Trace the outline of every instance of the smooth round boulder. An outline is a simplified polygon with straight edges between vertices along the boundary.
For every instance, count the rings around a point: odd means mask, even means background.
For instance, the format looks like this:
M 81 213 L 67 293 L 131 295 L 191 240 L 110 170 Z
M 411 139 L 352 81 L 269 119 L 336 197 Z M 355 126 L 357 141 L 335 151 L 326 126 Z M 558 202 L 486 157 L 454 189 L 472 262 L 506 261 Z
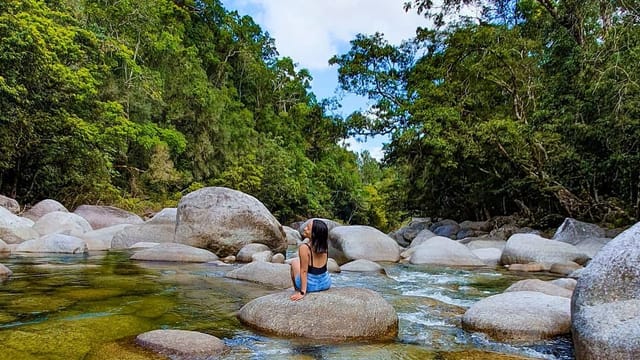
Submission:
M 358 288 L 331 288 L 325 291 L 308 293 L 301 301 L 290 301 L 291 291 L 286 291 L 257 298 L 243 306 L 238 313 L 238 317 L 242 323 L 260 331 L 285 337 L 296 338 L 301 337 L 316 340 L 350 341 L 365 340 L 387 340 L 394 339 L 398 332 L 398 317 L 394 308 L 378 293 L 368 289 Z
M 363 259 L 359 259 L 357 260 L 351 261 L 342 265 L 340 269 L 344 271 L 359 272 L 384 272 L 383 267 L 376 263 L 369 260 Z
M 329 255 L 336 260 L 340 265 L 352 260 L 364 259 L 376 262 L 380 261 L 397 262 L 400 258 L 400 250 L 396 241 L 380 231 L 370 226 L 342 226 L 336 227 L 329 232 Z
M 233 270 L 226 273 L 225 277 L 236 279 L 249 281 L 258 283 L 280 289 L 284 289 L 293 286 L 291 279 L 290 272 L 291 267 L 287 264 L 283 264 L 271 263 L 259 261 L 255 261 Z
M 20 206 L 18 202 L 15 199 L 0 195 L 0 207 L 3 207 L 8 210 L 12 213 L 17 215 L 20 211 Z
M 261 243 L 266 245 L 275 253 L 285 253 L 287 246 L 287 241 L 282 226 L 261 202 L 255 198 L 239 191 L 221 187 L 207 187 L 190 193 L 183 197 L 179 203 L 177 213 L 177 223 L 175 231 L 175 242 L 210 250 L 221 257 L 236 255 L 243 246 L 250 243 Z
M 175 223 L 167 222 L 146 222 L 142 224 L 132 225 L 128 225 L 121 230 L 115 233 L 110 244 L 112 249 L 126 249 L 136 243 L 143 242 L 170 243 L 174 243 L 175 237 Z
M 271 251 L 267 245 L 259 243 L 252 243 L 244 246 L 240 249 L 236 256 L 236 261 L 243 262 L 247 263 L 253 261 L 252 257 L 254 254 L 266 251 Z
M 116 234 L 123 230 L 127 227 L 132 226 L 128 224 L 119 224 L 112 226 L 86 232 L 78 236 L 80 238 L 86 242 L 88 247 L 88 251 L 102 251 L 111 249 L 112 240 Z
M 540 292 L 548 295 L 565 297 L 566 298 L 571 298 L 572 294 L 572 291 L 565 288 L 557 285 L 553 283 L 544 281 L 539 279 L 524 279 L 526 280 L 521 280 L 513 284 L 503 292 L 526 291 L 531 291 Z
M 32 220 L 22 217 L 16 215 L 3 207 L 0 207 L 0 239 L 1 239 L 8 244 L 15 244 L 20 243 L 26 240 L 35 239 L 39 237 L 40 235 L 33 227 L 34 222 Z
M 135 214 L 119 208 L 111 206 L 87 205 L 82 205 L 75 209 L 73 213 L 82 217 L 88 221 L 93 229 L 95 230 L 119 224 L 140 224 L 145 221 L 139 216 Z
M 197 248 L 182 244 L 170 243 L 163 243 L 158 245 L 138 251 L 129 258 L 133 260 L 152 261 L 183 262 L 194 262 L 201 263 L 219 260 L 217 256 L 211 252 L 204 249 Z
M 83 234 L 93 230 L 90 224 L 82 217 L 76 214 L 64 211 L 54 211 L 43 215 L 36 221 L 33 227 L 40 235 L 47 235 L 57 233 L 78 237 Z
M 601 249 L 581 272 L 574 291 L 571 310 L 573 318 L 572 331 L 576 358 L 589 360 L 594 359 L 636 359 L 640 357 L 640 225 L 639 222 L 619 235 Z
M 509 239 L 506 244 L 501 257 L 501 262 L 503 265 L 516 264 L 525 264 L 534 262 L 546 264 L 561 263 L 572 261 L 583 265 L 589 258 L 587 255 L 577 249 L 574 245 L 554 240 L 547 239 L 535 234 L 514 234 Z
M 22 214 L 22 216 L 35 222 L 41 217 L 46 214 L 55 211 L 68 212 L 67 208 L 56 200 L 49 199 L 45 199 L 37 203 Z
M 579 244 L 583 239 L 592 238 L 605 238 L 605 230 L 599 227 L 598 225 L 579 221 L 572 218 L 566 218 L 562 224 L 558 228 L 552 238 L 554 240 L 568 243 L 574 245 Z
M 302 242 L 302 237 L 299 231 L 290 227 L 286 226 L 283 226 L 283 231 L 284 229 L 287 241 L 288 246 L 289 245 L 296 245 Z
M 472 250 L 470 251 L 479 258 L 488 266 L 498 266 L 500 262 L 502 251 L 501 249 L 493 248 L 482 248 L 478 249 Z
M 467 247 L 451 239 L 441 236 L 436 236 L 430 238 L 420 245 L 411 249 L 413 252 L 410 256 L 409 260 L 411 264 L 431 265 L 454 266 L 485 266 L 484 262 L 470 251 Z
M 57 253 L 80 254 L 88 252 L 88 246 L 82 239 L 72 236 L 61 234 L 49 234 L 38 239 L 28 240 L 18 244 L 14 250 L 16 252 L 43 253 Z
M 551 338 L 556 336 L 570 333 L 571 327 L 570 299 L 563 297 L 547 295 L 539 292 L 523 291 L 514 291 L 491 296 L 477 302 L 466 311 L 462 319 L 462 325 L 465 330 L 482 332 L 499 341 L 512 342 L 533 342 Z
M 154 330 L 138 335 L 135 340 L 138 345 L 153 351 L 172 358 L 178 357 L 182 359 L 212 359 L 224 353 L 228 349 L 223 341 L 214 336 L 198 332 L 182 330 Z

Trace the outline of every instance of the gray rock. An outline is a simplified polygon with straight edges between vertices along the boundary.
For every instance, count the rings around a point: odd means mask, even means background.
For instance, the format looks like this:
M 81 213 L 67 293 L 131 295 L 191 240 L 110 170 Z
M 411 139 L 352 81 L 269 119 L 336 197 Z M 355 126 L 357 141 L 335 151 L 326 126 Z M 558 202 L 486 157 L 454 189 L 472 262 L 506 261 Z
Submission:
M 172 358 L 189 359 L 212 359 L 222 354 L 228 350 L 223 341 L 214 336 L 194 331 L 176 330 L 155 330 L 141 334 L 136 337 L 136 343 L 143 347 Z
M 279 253 L 272 255 L 271 260 L 272 263 L 284 264 L 285 262 L 285 257 L 283 254 Z M 270 250 L 269 253 L 271 253 Z
M 418 246 L 422 244 L 427 241 L 427 240 L 436 236 L 438 236 L 435 234 L 427 229 L 420 231 L 411 242 L 411 243 L 408 248 L 413 248 Z
M 549 271 L 549 272 L 566 276 L 572 273 L 576 270 L 582 268 L 582 266 L 574 262 L 568 261 L 570 262 L 559 263 L 555 263 L 550 266 Z
M 526 279 L 516 282 L 509 287 L 503 292 L 526 291 L 533 291 L 542 293 L 553 296 L 559 296 L 567 298 L 571 298 L 572 294 L 572 291 L 560 286 L 554 284 L 550 282 L 543 281 L 538 279 Z
M 117 232 L 113 236 L 111 243 L 111 249 L 125 249 L 131 247 L 133 244 L 141 242 L 170 243 L 174 243 L 175 224 L 163 222 L 161 223 L 156 223 L 148 222 L 143 224 L 133 225 L 128 225 L 121 230 Z
M 82 217 L 88 221 L 95 230 L 119 224 L 140 224 L 144 222 L 142 218 L 135 214 L 115 207 L 109 206 L 87 205 L 82 205 L 75 209 L 74 213 Z
M 47 235 L 56 233 L 78 237 L 85 233 L 93 230 L 90 224 L 82 217 L 76 214 L 63 211 L 54 211 L 43 215 L 36 221 L 33 227 L 41 235 Z
M 564 288 L 572 291 L 573 292 L 576 286 L 577 282 L 577 280 L 570 278 L 559 278 L 561 279 L 556 279 L 549 282 L 553 284 Z
M 582 239 L 597 238 L 605 238 L 605 230 L 596 225 L 579 221 L 572 218 L 566 218 L 564 221 L 556 231 L 551 240 L 555 240 L 568 243 L 576 246 Z
M 31 220 L 35 222 L 37 220 L 42 216 L 50 212 L 58 211 L 67 212 L 69 211 L 63 205 L 55 200 L 50 199 L 46 199 L 37 203 L 32 207 L 25 211 L 22 216 Z
M 379 294 L 371 290 L 358 288 L 332 288 L 325 291 L 308 293 L 303 299 L 295 302 L 289 299 L 291 292 L 287 291 L 260 297 L 248 303 L 239 310 L 238 317 L 242 322 L 256 329 L 280 336 L 295 338 L 301 337 L 317 340 L 353 341 L 366 339 L 375 340 L 390 340 L 396 338 L 398 331 L 398 318 L 394 308 Z
M 287 243 L 283 228 L 262 203 L 255 198 L 241 192 L 221 187 L 208 187 L 189 193 L 180 200 L 177 212 L 177 222 L 175 236 L 175 241 L 181 243 L 210 250 L 222 257 L 236 254 L 245 245 L 251 243 L 262 243 L 268 246 L 274 253 L 284 253 L 287 247 Z
M 258 252 L 252 254 L 251 259 L 252 263 L 253 261 L 272 262 L 273 257 L 273 253 L 269 250 Z M 283 255 L 279 253 L 279 255 L 281 255 L 284 257 Z
M 547 295 L 539 292 L 523 291 L 516 291 L 495 295 L 481 300 L 470 307 L 465 313 L 462 319 L 462 325 L 465 330 L 482 332 L 499 341 L 513 341 L 534 342 L 569 333 L 571 328 L 570 299 L 563 297 Z
M 16 244 L 27 240 L 40 238 L 40 234 L 32 228 L 33 224 L 34 224 L 32 220 L 15 215 L 3 207 L 0 207 L 0 239 L 1 239 L 8 244 Z
M 472 237 L 470 238 L 466 238 L 458 241 L 468 247 L 471 250 L 481 249 L 488 248 L 495 248 L 501 250 L 503 250 L 506 245 L 506 241 L 498 239 L 486 238 L 481 237 L 477 238 Z
M 217 256 L 211 252 L 204 249 L 197 248 L 182 244 L 168 243 L 160 243 L 162 244 L 135 252 L 131 257 L 132 260 L 153 261 L 182 262 L 208 262 L 218 260 Z
M 11 251 L 7 244 L 2 240 L 0 238 L 0 253 L 9 252 Z
M 62 234 L 49 234 L 38 239 L 28 240 L 18 244 L 14 251 L 17 252 L 42 253 L 61 253 L 78 254 L 85 253 L 89 250 L 86 244 L 82 239 L 76 237 Z
M 341 271 L 341 269 L 337 262 L 332 258 L 329 258 L 327 264 L 327 268 L 330 273 L 340 273 Z
M 116 234 L 128 227 L 133 225 L 125 224 L 120 224 L 112 226 L 86 232 L 78 236 L 80 238 L 86 242 L 88 247 L 89 251 L 102 251 L 111 249 L 112 240 Z
M 146 224 L 161 225 L 171 225 L 175 226 L 177 217 L 177 208 L 163 208 L 160 212 L 156 213 L 153 217 L 145 222 Z
M 249 281 L 258 283 L 276 288 L 283 289 L 288 288 L 293 286 L 291 279 L 290 272 L 291 267 L 287 264 L 277 264 L 276 263 L 258 262 L 252 262 L 241 267 L 228 272 L 225 276 L 230 278 Z
M 383 272 L 384 270 L 380 265 L 372 261 L 362 259 L 351 261 L 342 265 L 340 269 L 344 271 L 359 272 Z
M 2 264 L 0 264 L 0 282 L 1 280 L 5 280 L 8 278 L 13 275 L 13 273 L 9 268 Z
M 640 358 L 640 252 L 640 222 L 619 235 L 601 249 L 580 273 L 572 300 L 572 314 L 573 318 L 572 331 L 576 357 L 580 359 L 635 359 Z
M 471 250 L 472 253 L 479 258 L 488 266 L 496 266 L 500 264 L 500 260 L 502 253 L 502 249 L 492 248 L 482 248 L 480 249 Z
M 484 262 L 470 251 L 467 247 L 455 241 L 445 237 L 437 236 L 427 240 L 426 242 L 414 248 L 409 260 L 413 264 L 420 264 L 450 266 L 485 266 Z
M 503 265 L 516 264 L 525 264 L 533 262 L 546 264 L 561 263 L 572 261 L 583 265 L 589 258 L 587 255 L 580 251 L 573 245 L 558 241 L 546 239 L 534 234 L 514 234 L 509 239 L 502 253 L 501 262 Z
M 18 202 L 14 199 L 1 195 L 0 196 L 0 207 L 3 207 L 10 211 L 10 212 L 14 214 L 18 214 L 20 211 L 20 206 Z
M 253 261 L 252 256 L 257 253 L 267 251 L 271 253 L 270 249 L 267 245 L 258 243 L 253 243 L 243 246 L 239 251 L 236 256 L 236 261 L 243 262 L 247 263 Z
M 289 245 L 297 245 L 302 241 L 302 237 L 299 231 L 290 227 L 286 226 L 282 226 L 285 232 L 288 246 Z
M 459 224 L 461 230 L 467 230 L 465 229 L 484 232 L 488 232 L 491 231 L 493 226 L 491 222 L 487 221 L 464 221 Z
M 397 262 L 400 257 L 400 250 L 398 244 L 388 236 L 375 228 L 367 226 L 339 226 L 330 231 L 329 236 L 329 254 L 333 258 L 340 264 L 353 260 L 362 259 L 373 261 L 382 261 Z
M 457 235 L 461 228 L 459 224 L 453 220 L 449 219 L 445 219 L 437 222 L 431 225 L 429 229 L 435 234 L 439 236 L 447 237 L 452 239 L 456 239 Z

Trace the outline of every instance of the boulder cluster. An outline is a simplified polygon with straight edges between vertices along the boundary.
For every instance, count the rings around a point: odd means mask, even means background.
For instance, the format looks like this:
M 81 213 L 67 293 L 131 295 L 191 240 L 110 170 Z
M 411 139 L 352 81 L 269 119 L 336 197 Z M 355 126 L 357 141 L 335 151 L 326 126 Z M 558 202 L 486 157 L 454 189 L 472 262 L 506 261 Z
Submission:
M 533 278 L 515 283 L 502 293 L 482 299 L 466 310 L 461 325 L 469 331 L 480 332 L 500 341 L 535 342 L 572 333 L 577 359 L 617 358 L 632 359 L 640 355 L 640 234 L 640 223 L 621 233 L 569 218 L 549 238 L 531 228 L 520 228 L 507 221 L 461 222 L 416 218 L 402 228 L 387 235 L 370 226 L 343 225 L 324 218 L 329 230 L 329 271 L 384 272 L 384 263 L 404 262 L 418 266 L 438 266 L 471 268 L 500 267 L 513 271 L 556 275 L 556 280 L 548 281 Z M 71 212 L 55 200 L 44 200 L 23 212 L 15 200 L 0 196 L 0 252 L 21 253 L 65 253 L 78 254 L 94 251 L 132 249 L 131 260 L 215 263 L 247 263 L 225 273 L 226 277 L 260 284 L 278 291 L 247 303 L 237 315 L 241 321 L 259 331 L 286 337 L 303 337 L 326 340 L 385 340 L 394 338 L 398 331 L 398 318 L 394 308 L 378 294 L 370 290 L 340 287 L 309 295 L 299 302 L 288 301 L 291 285 L 289 259 L 284 258 L 287 246 L 303 244 L 302 232 L 309 220 L 283 227 L 258 199 L 228 188 L 210 187 L 195 191 L 183 197 L 176 208 L 164 209 L 148 220 L 121 209 L 107 206 L 83 205 Z M 176 339 L 195 342 L 193 348 L 216 355 L 225 351 L 224 345 L 198 333 L 165 331 L 139 335 L 137 342 L 165 354 L 179 354 L 184 350 Z M 0 263 L 0 282 L 9 279 L 13 272 Z

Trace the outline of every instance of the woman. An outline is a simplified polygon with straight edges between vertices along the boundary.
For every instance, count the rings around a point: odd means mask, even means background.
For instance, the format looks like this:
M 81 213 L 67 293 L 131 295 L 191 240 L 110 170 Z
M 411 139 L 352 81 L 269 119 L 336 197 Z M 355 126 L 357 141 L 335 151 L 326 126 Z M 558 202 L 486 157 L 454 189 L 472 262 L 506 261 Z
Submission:
M 328 230 L 326 224 L 320 220 L 314 220 L 308 222 L 303 231 L 303 237 L 309 239 L 309 243 L 303 243 L 299 248 L 299 257 L 295 259 L 291 262 L 291 277 L 296 293 L 291 296 L 291 300 L 297 301 L 303 298 L 307 292 L 313 292 L 327 290 L 331 285 L 331 279 L 327 270 L 328 252 Z

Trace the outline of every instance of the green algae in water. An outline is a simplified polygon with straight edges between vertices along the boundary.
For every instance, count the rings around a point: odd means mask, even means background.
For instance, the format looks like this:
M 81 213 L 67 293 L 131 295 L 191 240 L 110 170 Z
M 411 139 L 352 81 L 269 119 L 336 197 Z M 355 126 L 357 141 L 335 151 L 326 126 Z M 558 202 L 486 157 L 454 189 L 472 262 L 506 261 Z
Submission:
M 17 317 L 13 315 L 4 313 L 0 313 L 0 326 L 9 323 L 11 323 L 17 320 Z
M 6 304 L 5 311 L 12 313 L 19 313 L 35 314 L 59 311 L 75 303 L 73 301 L 63 298 L 47 295 L 34 295 L 15 298 Z
M 93 347 L 106 341 L 112 341 L 127 336 L 135 335 L 155 329 L 155 325 L 147 320 L 133 316 L 119 315 L 102 317 L 73 319 L 61 319 L 33 325 L 22 326 L 20 330 L 0 332 L 0 343 L 13 354 L 22 354 L 16 358 L 60 359 L 78 359 L 90 351 Z M 5 358 L 4 352 L 0 352 L 0 358 Z
M 69 289 L 64 289 L 57 294 L 61 297 L 76 300 L 90 301 L 103 300 L 123 295 L 126 292 L 122 289 L 110 288 L 73 288 Z

